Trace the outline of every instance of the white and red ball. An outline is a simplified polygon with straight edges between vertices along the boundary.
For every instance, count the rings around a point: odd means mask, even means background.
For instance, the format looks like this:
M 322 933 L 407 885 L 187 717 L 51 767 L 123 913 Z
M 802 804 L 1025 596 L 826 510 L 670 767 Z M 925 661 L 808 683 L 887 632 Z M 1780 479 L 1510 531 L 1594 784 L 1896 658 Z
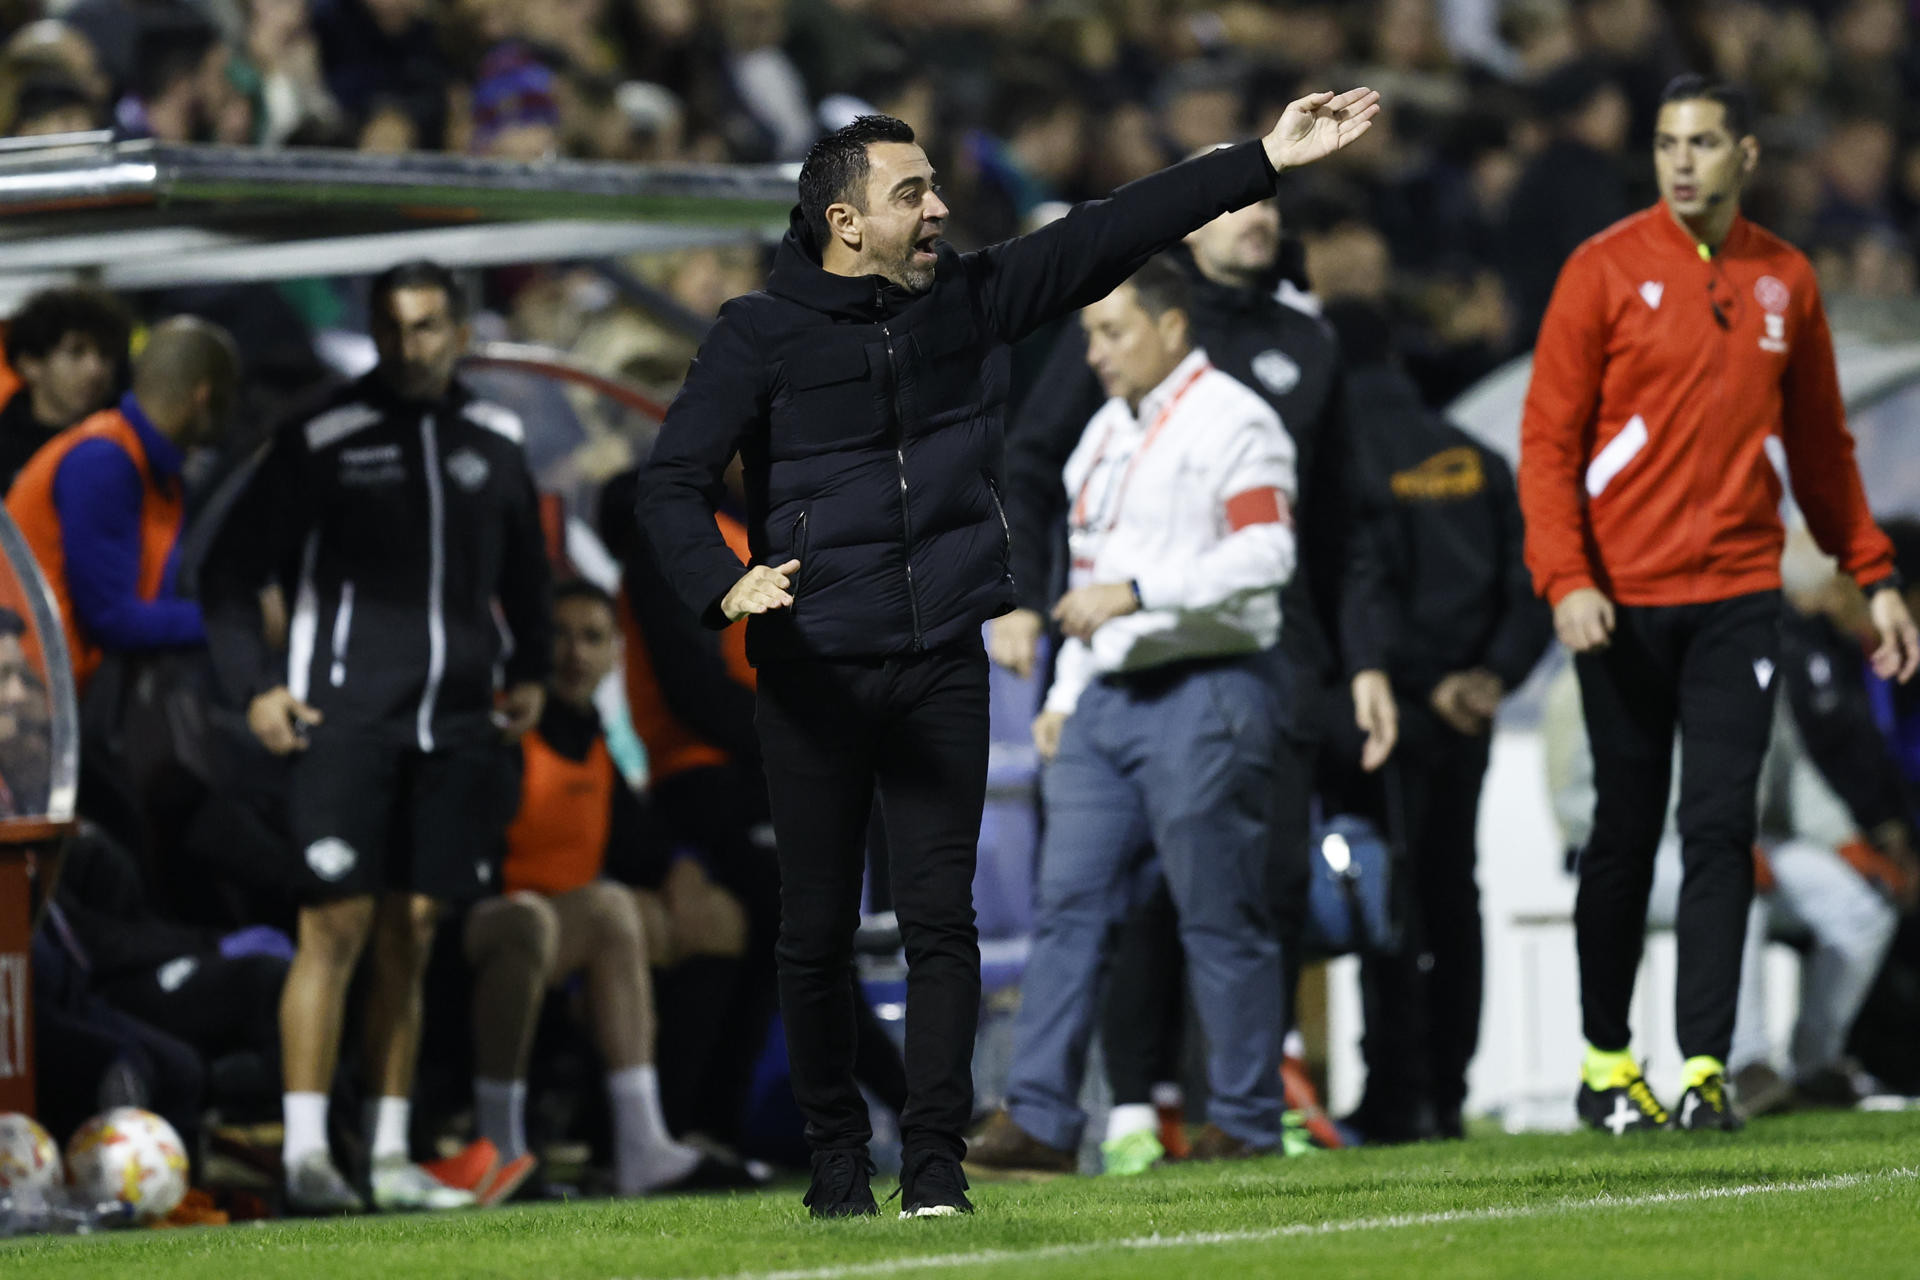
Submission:
M 121 1106 L 87 1121 L 70 1139 L 67 1150 L 68 1179 L 78 1195 L 92 1203 L 120 1202 L 138 1219 L 150 1220 L 165 1216 L 182 1201 L 188 1188 L 188 1157 L 179 1135 L 167 1121 L 150 1111 Z
M 0 1113 L 0 1193 L 47 1193 L 62 1180 L 62 1165 L 58 1146 L 48 1131 L 31 1118 L 19 1113 Z

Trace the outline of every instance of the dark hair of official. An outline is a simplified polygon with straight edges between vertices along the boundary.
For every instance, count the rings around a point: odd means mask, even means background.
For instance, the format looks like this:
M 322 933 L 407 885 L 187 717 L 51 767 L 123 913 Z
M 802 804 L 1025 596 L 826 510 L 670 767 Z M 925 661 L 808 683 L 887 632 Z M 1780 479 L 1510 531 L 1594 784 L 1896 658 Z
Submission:
M 571 600 L 586 600 L 603 606 L 610 611 L 617 611 L 615 598 L 600 586 L 585 578 L 573 578 L 558 583 L 553 590 L 552 599 L 554 607 Z
M 126 357 L 131 327 L 131 315 L 118 298 L 102 290 L 82 286 L 50 288 L 32 295 L 7 324 L 4 341 L 5 353 L 11 363 L 23 358 L 44 358 L 53 352 L 69 333 L 79 332 L 92 340 L 104 357 L 116 361 Z
M 1738 141 L 1752 132 L 1752 110 L 1750 100 L 1745 90 L 1729 82 L 1711 79 L 1699 73 L 1687 73 L 1676 77 L 1667 84 L 1661 95 L 1661 104 L 1684 101 L 1703 100 L 1719 104 L 1723 109 L 1725 123 L 1731 136 Z
M 1188 276 L 1161 255 L 1148 260 L 1124 285 L 1134 291 L 1138 304 L 1156 321 L 1168 311 L 1178 311 L 1190 317 L 1192 289 Z
M 370 296 L 370 308 L 374 324 L 385 323 L 391 320 L 389 307 L 392 294 L 403 289 L 438 288 L 447 298 L 450 314 L 456 322 L 463 321 L 467 314 L 467 299 L 454 272 L 440 263 L 425 259 L 415 259 L 394 265 L 374 278 Z
M 798 184 L 800 214 L 823 253 L 830 234 L 826 219 L 826 208 L 835 203 L 847 203 L 865 212 L 865 187 L 870 173 L 868 146 L 879 142 L 912 143 L 916 139 L 913 129 L 904 122 L 888 115 L 860 115 L 844 126 L 814 142 L 802 163 Z

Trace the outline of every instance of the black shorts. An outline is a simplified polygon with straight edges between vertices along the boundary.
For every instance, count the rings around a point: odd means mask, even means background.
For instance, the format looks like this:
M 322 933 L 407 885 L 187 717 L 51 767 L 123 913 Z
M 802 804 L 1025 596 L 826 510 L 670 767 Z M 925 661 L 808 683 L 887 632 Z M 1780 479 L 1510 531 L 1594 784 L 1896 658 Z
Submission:
M 506 826 L 512 821 L 519 799 L 519 753 L 496 740 L 424 753 L 416 748 L 363 735 L 337 737 L 317 731 L 311 746 L 293 758 L 289 810 L 295 856 L 293 892 L 300 902 L 316 903 L 393 891 L 418 894 L 446 903 L 464 903 L 496 892 Z

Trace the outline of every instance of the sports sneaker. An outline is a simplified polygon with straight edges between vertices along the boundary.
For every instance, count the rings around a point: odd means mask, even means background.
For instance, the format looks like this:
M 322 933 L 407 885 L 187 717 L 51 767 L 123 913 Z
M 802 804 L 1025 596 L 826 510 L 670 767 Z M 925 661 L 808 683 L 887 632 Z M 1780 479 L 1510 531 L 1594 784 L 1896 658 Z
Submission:
M 973 1213 L 974 1207 L 965 1194 L 968 1183 L 959 1161 L 945 1151 L 923 1151 L 909 1153 L 903 1164 L 900 1191 L 903 1206 L 899 1216 L 903 1219 L 952 1216 Z
M 1042 1173 L 1074 1173 L 1078 1167 L 1077 1152 L 1053 1147 L 1029 1133 L 1013 1120 L 1007 1111 L 995 1112 L 981 1132 L 968 1143 L 966 1163 L 978 1171 L 1003 1174 Z
M 444 1184 L 457 1189 L 474 1192 L 477 1198 L 481 1190 L 495 1175 L 501 1163 L 500 1151 L 489 1139 L 482 1137 L 470 1143 L 456 1155 L 439 1160 L 423 1162 L 420 1167 Z
M 1121 1137 L 1102 1142 L 1102 1174 L 1109 1176 L 1135 1176 L 1143 1173 L 1165 1158 L 1166 1150 L 1159 1136 L 1152 1130 L 1137 1130 Z
M 1717 1071 L 1687 1088 L 1680 1102 L 1675 1127 L 1690 1131 L 1738 1131 L 1745 1123 L 1732 1106 L 1728 1095 L 1725 1077 Z
M 1788 1108 L 1794 1100 L 1794 1087 L 1771 1066 L 1761 1061 L 1749 1064 L 1733 1074 L 1729 1082 L 1736 1108 L 1744 1118 L 1752 1118 Z
M 1276 1154 L 1277 1146 L 1259 1147 L 1244 1139 L 1232 1135 L 1209 1122 L 1193 1141 L 1190 1159 L 1197 1162 L 1251 1159 Z
M 371 1171 L 370 1184 L 372 1205 L 380 1211 L 444 1211 L 472 1206 L 477 1201 L 473 1192 L 447 1186 L 419 1166 L 402 1157 L 390 1157 L 374 1161 Z
M 836 1149 L 814 1152 L 812 1156 L 812 1181 L 803 1201 L 813 1218 L 820 1219 L 877 1215 L 878 1209 L 871 1190 L 870 1179 L 875 1170 L 866 1148 Z
M 360 1213 L 366 1210 L 365 1204 L 335 1167 L 326 1151 L 315 1151 L 302 1158 L 286 1174 L 286 1203 L 289 1214 L 305 1216 L 319 1216 Z
M 1669 1127 L 1669 1116 L 1636 1066 L 1629 1062 L 1623 1064 L 1610 1079 L 1609 1087 L 1595 1090 L 1583 1078 L 1576 1100 L 1576 1109 L 1580 1118 L 1593 1128 L 1611 1133 L 1617 1137 L 1633 1132 L 1663 1129 Z

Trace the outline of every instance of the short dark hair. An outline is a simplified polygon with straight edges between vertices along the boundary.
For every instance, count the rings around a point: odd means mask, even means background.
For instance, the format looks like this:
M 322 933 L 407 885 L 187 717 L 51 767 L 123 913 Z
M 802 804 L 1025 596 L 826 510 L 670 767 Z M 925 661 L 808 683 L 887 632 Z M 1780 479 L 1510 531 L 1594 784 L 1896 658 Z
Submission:
M 562 581 L 553 589 L 553 604 L 556 609 L 561 604 L 569 601 L 584 600 L 599 604 L 617 614 L 616 600 L 608 591 L 588 579 L 576 577 Z
M 177 84 L 198 74 L 204 61 L 220 40 L 220 33 L 213 24 L 184 6 L 165 6 L 149 20 L 141 24 L 135 39 L 135 57 L 129 85 L 137 98 L 149 100 L 162 96 Z
M 1661 105 L 1675 102 L 1699 100 L 1710 101 L 1722 105 L 1726 127 L 1737 141 L 1752 132 L 1752 110 L 1750 100 L 1744 89 L 1730 82 L 1713 79 L 1698 73 L 1687 73 L 1676 77 L 1667 84 L 1660 98 Z
M 391 266 L 374 278 L 370 298 L 370 310 L 375 324 L 391 319 L 389 308 L 392 294 L 402 289 L 419 288 L 437 288 L 445 295 L 453 320 L 465 320 L 467 312 L 467 299 L 453 270 L 443 264 L 427 259 L 414 259 Z
M 45 358 L 71 333 L 80 333 L 93 341 L 103 355 L 116 362 L 126 357 L 132 324 L 130 312 L 117 297 L 100 289 L 83 286 L 62 286 L 43 290 L 30 296 L 7 324 L 4 340 L 6 358 L 16 365 L 21 358 Z
M 847 124 L 813 143 L 802 164 L 798 182 L 800 213 L 817 246 L 823 251 L 830 237 L 825 211 L 832 203 L 845 202 L 865 211 L 865 188 L 870 172 L 869 145 L 882 142 L 909 143 L 916 141 L 913 129 L 903 121 L 885 114 L 859 115 Z
M 1156 320 L 1166 312 L 1176 310 L 1190 317 L 1192 288 L 1189 276 L 1163 255 L 1148 260 L 1123 286 L 1132 288 L 1141 307 Z

